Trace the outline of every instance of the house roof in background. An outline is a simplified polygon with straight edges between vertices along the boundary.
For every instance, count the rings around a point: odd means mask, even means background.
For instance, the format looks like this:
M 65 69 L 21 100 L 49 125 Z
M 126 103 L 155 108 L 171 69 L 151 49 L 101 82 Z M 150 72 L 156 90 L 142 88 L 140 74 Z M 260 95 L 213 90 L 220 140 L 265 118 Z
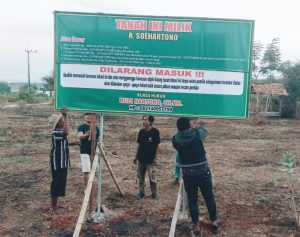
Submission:
M 278 95 L 287 96 L 288 94 L 282 83 L 252 83 L 251 86 L 251 93 L 254 94 L 267 94 Z

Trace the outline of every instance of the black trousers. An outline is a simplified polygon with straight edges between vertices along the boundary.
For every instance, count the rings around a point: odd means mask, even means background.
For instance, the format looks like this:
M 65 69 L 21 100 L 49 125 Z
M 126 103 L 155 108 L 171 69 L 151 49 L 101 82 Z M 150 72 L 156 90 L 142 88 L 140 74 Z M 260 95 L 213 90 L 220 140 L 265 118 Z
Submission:
M 52 179 L 50 191 L 51 195 L 51 197 L 58 197 L 65 196 L 66 185 L 67 177 L 67 169 L 61 169 L 53 170 L 52 168 Z
M 212 179 L 210 170 L 208 166 L 204 165 L 203 167 L 191 168 L 182 169 L 183 173 L 183 177 L 185 188 L 186 194 L 187 192 L 189 210 L 191 215 L 192 221 L 194 223 L 199 223 L 199 216 L 198 195 L 198 189 L 200 189 L 202 195 L 205 201 L 208 211 L 210 220 L 215 221 L 217 218 L 217 212 L 216 203 L 214 197 L 212 185 Z

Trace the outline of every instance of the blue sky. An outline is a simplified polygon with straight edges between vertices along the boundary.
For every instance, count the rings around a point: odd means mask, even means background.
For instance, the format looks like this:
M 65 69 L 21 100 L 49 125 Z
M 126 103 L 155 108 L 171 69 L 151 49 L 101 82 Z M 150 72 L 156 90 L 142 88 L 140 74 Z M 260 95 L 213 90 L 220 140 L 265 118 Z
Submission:
M 266 45 L 277 36 L 280 40 L 280 47 L 282 55 L 282 60 L 290 60 L 295 62 L 300 60 L 300 33 L 298 24 L 299 18 L 300 0 L 254 0 L 250 1 L 236 0 L 211 0 L 207 1 L 199 0 L 126 0 L 28 0 L 11 0 L 7 1 L 1 0 L 0 3 L 1 12 L 0 17 L 0 27 L 1 31 L 0 44 L 0 81 L 15 82 L 27 82 L 27 56 L 25 52 L 26 48 L 37 50 L 37 54 L 31 54 L 31 82 L 40 82 L 42 77 L 50 74 L 53 69 L 54 57 L 54 30 L 53 11 L 101 12 L 106 13 L 132 14 L 145 15 L 170 16 L 182 16 L 203 17 L 222 18 L 245 19 L 255 20 L 255 28 L 254 39 Z

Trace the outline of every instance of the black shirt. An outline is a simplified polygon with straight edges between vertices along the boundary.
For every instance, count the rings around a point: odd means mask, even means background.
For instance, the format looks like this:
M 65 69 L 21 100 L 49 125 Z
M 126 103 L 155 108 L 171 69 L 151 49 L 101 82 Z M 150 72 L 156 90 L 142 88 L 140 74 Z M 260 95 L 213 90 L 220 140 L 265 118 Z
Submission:
M 156 152 L 157 146 L 160 142 L 160 137 L 159 130 L 155 128 L 151 128 L 151 130 L 147 131 L 145 129 L 141 129 L 139 132 L 137 142 L 138 143 L 140 144 L 137 156 L 139 162 L 147 164 L 152 164 L 154 160 Z
M 87 154 L 91 155 L 91 142 L 88 137 L 85 138 L 81 140 L 80 150 L 80 154 Z M 90 130 L 90 126 L 87 124 L 83 124 L 78 127 L 78 133 L 81 132 L 84 134 L 85 134 Z M 99 128 L 96 125 L 96 142 L 98 142 L 98 140 L 100 132 Z M 96 147 L 95 148 L 96 150 Z

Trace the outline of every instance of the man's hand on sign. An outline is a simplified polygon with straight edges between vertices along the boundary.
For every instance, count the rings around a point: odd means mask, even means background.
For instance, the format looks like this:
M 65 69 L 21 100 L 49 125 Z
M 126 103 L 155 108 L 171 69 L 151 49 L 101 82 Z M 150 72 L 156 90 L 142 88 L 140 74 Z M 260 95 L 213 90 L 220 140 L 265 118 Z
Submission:
M 61 110 L 61 115 L 62 113 L 63 117 L 66 117 L 67 116 L 67 112 L 68 112 L 66 107 L 63 107 Z

